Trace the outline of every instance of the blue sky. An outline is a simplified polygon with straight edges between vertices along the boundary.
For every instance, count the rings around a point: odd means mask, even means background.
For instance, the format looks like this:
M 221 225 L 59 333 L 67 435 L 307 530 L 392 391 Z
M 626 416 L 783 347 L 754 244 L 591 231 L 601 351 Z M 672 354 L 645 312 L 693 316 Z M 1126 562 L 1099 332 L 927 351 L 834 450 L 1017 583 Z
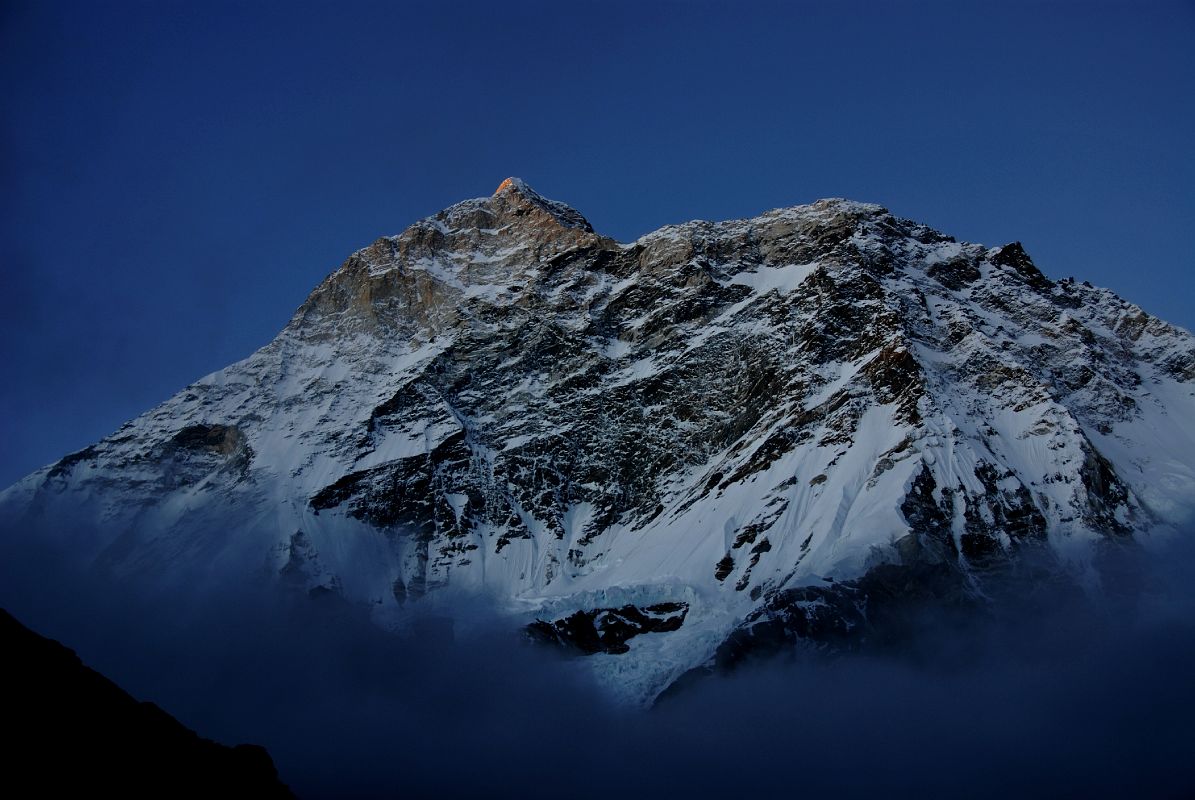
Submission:
M 1191 3 L 879 3 L 242 3 L 9 2 L 0 7 L 0 180 L 5 188 L 0 203 L 0 359 L 0 485 L 95 440 L 202 375 L 245 356 L 271 338 L 312 288 L 350 252 L 463 198 L 488 194 L 507 175 L 520 175 L 542 193 L 575 205 L 602 232 L 626 241 L 670 221 L 747 216 L 832 195 L 872 201 L 962 239 L 994 245 L 1020 239 L 1047 274 L 1103 284 L 1169 321 L 1195 328 L 1192 223 L 1195 218 L 1195 6 Z

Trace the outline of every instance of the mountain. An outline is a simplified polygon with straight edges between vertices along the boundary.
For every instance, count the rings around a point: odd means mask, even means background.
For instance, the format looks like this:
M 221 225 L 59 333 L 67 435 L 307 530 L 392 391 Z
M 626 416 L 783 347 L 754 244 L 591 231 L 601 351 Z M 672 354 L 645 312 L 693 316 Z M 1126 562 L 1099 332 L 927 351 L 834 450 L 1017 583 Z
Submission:
M 114 792 L 135 796 L 209 797 L 214 795 L 238 793 L 265 798 L 289 798 L 294 796 L 279 780 L 271 758 L 263 748 L 251 745 L 229 747 L 204 739 L 152 703 L 136 701 L 111 681 L 85 666 L 72 650 L 30 631 L 5 611 L 0 610 L 0 635 L 5 655 L 0 670 L 8 739 L 4 749 L 7 781 L 41 794 Z
M 35 541 L 81 568 L 145 586 L 201 592 L 250 583 L 340 597 L 369 607 L 378 625 L 400 628 L 415 611 L 476 593 L 535 637 L 583 654 L 603 683 L 629 702 L 648 702 L 688 671 L 804 642 L 849 646 L 896 636 L 913 609 L 989 602 L 1008 575 L 1034 582 L 1066 578 L 1098 591 L 1101 552 L 1175 533 L 1195 515 L 1195 338 L 1101 288 L 1045 277 L 1019 243 L 993 248 L 966 244 L 873 205 L 835 199 L 765 213 L 752 219 L 666 226 L 627 245 L 599 235 L 580 213 L 511 178 L 490 197 L 464 201 L 355 253 L 314 290 L 276 339 L 250 357 L 202 379 L 101 441 L 29 476 L 0 494 L 0 517 L 22 542 Z

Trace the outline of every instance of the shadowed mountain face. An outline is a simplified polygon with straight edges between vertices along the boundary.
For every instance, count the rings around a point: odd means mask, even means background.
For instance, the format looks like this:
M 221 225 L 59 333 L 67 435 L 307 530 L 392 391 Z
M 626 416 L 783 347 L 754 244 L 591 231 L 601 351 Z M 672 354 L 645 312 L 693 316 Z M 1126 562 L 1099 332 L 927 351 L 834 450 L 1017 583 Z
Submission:
M 643 704 L 691 669 L 803 642 L 852 647 L 892 637 L 906 605 L 970 609 L 992 601 L 996 577 L 1097 585 L 1100 550 L 1177 530 L 1195 511 L 1195 339 L 1102 289 L 1045 277 L 1019 243 L 991 249 L 964 243 L 871 205 L 835 199 L 768 212 L 752 219 L 667 226 L 626 245 L 598 235 L 579 213 L 511 178 L 489 198 L 465 201 L 357 252 L 320 284 L 274 341 L 244 361 L 202 379 L 98 443 L 34 474 L 0 495 L 0 515 L 73 564 L 151 587 L 202 593 L 251 582 L 338 596 L 365 606 L 384 627 L 401 627 L 413 611 L 463 593 L 481 594 L 538 638 L 571 648 L 620 698 Z
M 4 654 L 0 667 L 5 729 L 5 783 L 35 795 L 55 795 L 61 792 L 130 796 L 197 797 L 236 796 L 288 799 L 294 795 L 279 781 L 272 759 L 263 748 L 251 745 L 225 746 L 200 737 L 152 703 L 139 702 L 103 676 L 85 666 L 72 651 L 25 628 L 8 613 L 0 610 L 0 639 Z

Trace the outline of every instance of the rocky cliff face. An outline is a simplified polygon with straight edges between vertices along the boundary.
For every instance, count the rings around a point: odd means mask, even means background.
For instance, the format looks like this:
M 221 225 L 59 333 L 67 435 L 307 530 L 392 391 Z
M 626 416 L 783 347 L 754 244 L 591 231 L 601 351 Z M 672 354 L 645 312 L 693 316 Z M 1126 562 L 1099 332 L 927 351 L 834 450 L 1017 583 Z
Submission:
M 1195 338 L 1102 289 L 1044 276 L 1018 243 L 991 249 L 961 242 L 873 205 L 829 199 L 737 221 L 668 226 L 626 245 L 598 235 L 579 213 L 510 178 L 490 197 L 463 202 L 354 254 L 315 290 L 275 340 L 251 357 L 197 382 L 93 446 L 30 476 L 0 496 L 0 512 L 85 562 L 146 582 L 210 584 L 213 574 L 335 593 L 372 606 L 380 625 L 399 625 L 412 606 L 479 591 L 541 638 L 572 646 L 625 698 L 647 702 L 686 670 L 748 651 L 753 641 L 847 641 L 883 635 L 884 609 L 911 596 L 932 604 L 976 601 L 990 577 L 1026 565 L 1098 584 L 1091 562 L 1102 547 L 1170 531 L 1195 515 Z

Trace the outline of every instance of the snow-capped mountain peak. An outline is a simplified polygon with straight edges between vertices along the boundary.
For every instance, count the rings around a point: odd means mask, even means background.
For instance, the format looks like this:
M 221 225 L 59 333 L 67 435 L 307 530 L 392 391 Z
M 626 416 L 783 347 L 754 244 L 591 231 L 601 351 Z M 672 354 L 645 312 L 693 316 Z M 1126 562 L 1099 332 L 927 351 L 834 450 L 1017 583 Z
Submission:
M 1046 278 L 1018 242 L 993 249 L 961 242 L 874 205 L 836 199 L 767 212 L 751 219 L 669 225 L 625 245 L 597 234 L 581 214 L 509 177 L 491 197 L 466 200 L 356 252 L 317 287 L 274 341 L 245 360 L 204 378 L 102 441 L 30 476 L 0 495 L 0 514 L 87 562 L 137 580 L 203 588 L 216 580 L 265 581 L 288 591 L 333 592 L 370 607 L 380 625 L 400 625 L 411 610 L 463 592 L 484 594 L 537 638 L 573 648 L 623 698 L 646 702 L 687 670 L 798 641 L 853 641 L 883 634 L 885 611 L 909 598 L 944 603 L 983 596 L 992 576 L 1029 563 L 1093 581 L 1092 558 L 1103 543 L 1139 540 L 1187 523 L 1195 511 L 1195 339 L 1103 289 Z

